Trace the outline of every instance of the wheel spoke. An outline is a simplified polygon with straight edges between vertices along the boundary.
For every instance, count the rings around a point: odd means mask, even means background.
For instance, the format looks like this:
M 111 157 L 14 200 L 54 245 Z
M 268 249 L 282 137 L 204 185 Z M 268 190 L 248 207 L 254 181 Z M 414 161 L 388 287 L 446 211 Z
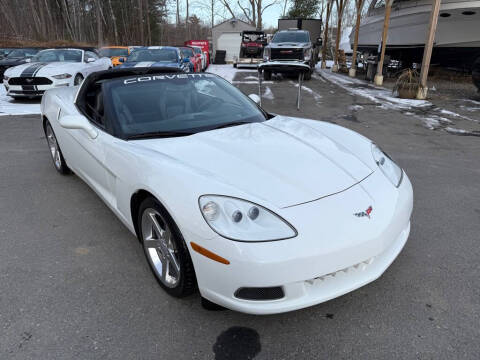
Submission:
M 166 286 L 173 287 L 177 284 L 180 277 L 181 267 L 176 254 L 175 241 L 166 221 L 155 209 L 147 209 L 142 216 L 142 226 L 143 242 L 145 250 L 154 268 L 157 275 Z

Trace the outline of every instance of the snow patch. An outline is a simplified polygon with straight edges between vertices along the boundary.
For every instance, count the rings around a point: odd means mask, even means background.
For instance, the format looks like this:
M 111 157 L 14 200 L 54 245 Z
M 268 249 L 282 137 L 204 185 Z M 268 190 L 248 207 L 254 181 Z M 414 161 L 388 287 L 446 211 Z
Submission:
M 360 105 L 356 104 L 355 105 L 351 105 L 349 106 L 349 110 L 354 111 L 358 111 L 364 109 L 364 107 Z
M 246 69 L 239 70 L 228 64 L 223 65 L 215 64 L 210 64 L 207 71 L 213 74 L 219 75 L 220 76 L 231 83 L 232 83 L 233 80 L 238 71 L 245 72 L 257 72 L 257 70 L 244 70 Z
M 263 93 L 262 97 L 269 100 L 274 100 L 274 96 L 272 91 L 271 91 L 270 87 L 267 86 L 265 89 L 264 93 Z
M 0 115 L 19 115 L 36 114 L 40 114 L 40 100 L 38 99 L 12 100 L 14 99 L 6 95 L 6 91 L 3 85 L 0 89 Z

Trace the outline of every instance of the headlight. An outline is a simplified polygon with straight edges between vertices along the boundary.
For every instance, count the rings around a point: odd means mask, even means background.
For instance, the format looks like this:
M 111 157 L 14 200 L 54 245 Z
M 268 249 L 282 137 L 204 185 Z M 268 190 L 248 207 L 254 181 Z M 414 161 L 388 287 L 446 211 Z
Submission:
M 395 187 L 399 187 L 402 181 L 403 177 L 403 170 L 385 153 L 376 145 L 372 143 L 372 154 L 375 161 L 378 166 L 384 174 L 392 183 Z
M 294 237 L 298 234 L 295 229 L 283 219 L 271 211 L 261 206 L 251 202 L 231 197 L 216 195 L 204 195 L 199 198 L 199 202 L 200 210 L 204 218 L 213 231 L 226 238 L 233 240 L 249 242 L 269 241 L 285 239 Z
M 267 47 L 265 48 L 264 49 L 263 56 L 263 60 L 265 61 L 269 61 L 271 56 L 271 48 Z
M 71 74 L 65 73 L 63 74 L 61 74 L 52 76 L 53 78 L 58 79 L 64 79 L 71 78 L 72 76 Z
M 310 48 L 306 48 L 308 49 L 304 49 L 304 59 L 305 61 L 309 61 L 311 59 L 312 53 L 312 49 Z
M 9 76 L 4 75 L 4 77 L 3 77 L 5 81 L 8 81 L 9 80 Z

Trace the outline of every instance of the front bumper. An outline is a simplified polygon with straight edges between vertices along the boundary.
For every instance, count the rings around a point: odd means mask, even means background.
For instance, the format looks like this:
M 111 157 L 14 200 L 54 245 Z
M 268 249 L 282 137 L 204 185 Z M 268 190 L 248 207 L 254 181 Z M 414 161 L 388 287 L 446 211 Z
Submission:
M 279 60 L 272 60 L 270 61 L 263 62 L 259 64 L 259 68 L 261 68 L 268 71 L 281 73 L 296 72 L 301 71 L 306 72 L 311 71 L 310 65 L 310 61 L 294 60 L 288 60 L 283 61 Z
M 377 171 L 361 183 L 339 194 L 306 204 L 285 209 L 279 214 L 297 228 L 299 235 L 294 239 L 261 243 L 244 243 L 227 240 L 218 236 L 212 239 L 203 241 L 201 245 L 230 261 L 229 265 L 217 263 L 191 250 L 199 287 L 202 296 L 213 302 L 233 310 L 254 314 L 270 314 L 290 311 L 318 304 L 342 295 L 367 284 L 380 277 L 401 251 L 407 240 L 410 230 L 410 219 L 413 203 L 413 194 L 411 184 L 406 174 L 400 188 L 396 189 L 384 179 L 379 184 L 379 178 L 384 175 Z M 251 288 L 283 287 L 284 297 L 277 300 L 246 300 L 235 297 L 236 290 L 246 287 Z M 373 202 L 374 214 L 371 219 L 354 217 L 351 204 Z M 186 239 L 189 245 L 191 235 L 187 234 Z
M 43 95 L 45 91 L 53 88 L 70 86 L 71 80 L 69 79 L 62 79 L 60 80 L 55 80 L 52 84 L 46 85 L 29 85 L 25 86 L 19 85 L 9 85 L 7 81 L 3 81 L 8 96 L 21 97 L 39 97 Z

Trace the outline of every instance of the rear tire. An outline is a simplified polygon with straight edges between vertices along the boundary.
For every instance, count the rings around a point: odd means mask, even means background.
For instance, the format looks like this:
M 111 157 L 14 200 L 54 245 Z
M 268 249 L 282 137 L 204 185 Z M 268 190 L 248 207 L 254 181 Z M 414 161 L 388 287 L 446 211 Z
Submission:
M 271 80 L 272 76 L 272 75 L 271 71 L 264 70 L 263 77 L 265 81 L 267 81 Z
M 305 73 L 304 74 L 304 80 L 310 80 L 311 78 L 312 72 L 311 70 Z
M 185 297 L 195 292 L 197 285 L 195 273 L 193 265 L 188 248 L 177 226 L 171 217 L 161 204 L 154 197 L 149 197 L 144 200 L 139 207 L 137 225 L 139 236 L 143 246 L 145 254 L 151 269 L 162 288 L 170 295 L 176 297 Z

